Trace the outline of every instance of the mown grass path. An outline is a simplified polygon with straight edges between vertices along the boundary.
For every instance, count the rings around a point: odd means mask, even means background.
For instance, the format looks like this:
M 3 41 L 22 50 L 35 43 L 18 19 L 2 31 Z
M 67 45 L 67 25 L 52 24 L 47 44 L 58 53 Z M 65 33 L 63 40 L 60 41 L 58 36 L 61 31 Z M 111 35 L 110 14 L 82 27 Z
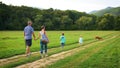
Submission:
M 49 65 L 55 62 L 68 56 L 72 56 L 71 55 L 76 53 L 80 51 L 88 48 L 92 46 L 94 46 L 94 44 L 98 44 L 109 40 L 115 38 L 115 37 L 115 36 L 108 39 L 103 40 L 89 44 L 88 45 L 76 48 L 66 51 L 52 55 L 48 57 L 35 61 L 31 63 L 24 64 L 20 66 L 16 67 L 17 68 L 42 68 L 47 66 L 45 65 Z M 101 50 L 99 49 L 103 47 L 102 46 L 99 48 L 95 49 L 90 53 L 85 55 L 87 56 L 82 59 L 84 60 L 81 60 L 81 62 L 88 58 L 89 56 L 86 55 L 91 55 L 95 53 L 96 52 L 98 52 L 94 50 Z

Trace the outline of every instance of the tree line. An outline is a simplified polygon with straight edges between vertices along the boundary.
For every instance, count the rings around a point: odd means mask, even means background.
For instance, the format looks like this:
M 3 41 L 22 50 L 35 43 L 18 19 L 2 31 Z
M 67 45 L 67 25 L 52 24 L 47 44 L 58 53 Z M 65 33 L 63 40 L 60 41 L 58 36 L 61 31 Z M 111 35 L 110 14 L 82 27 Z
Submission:
M 45 25 L 47 30 L 120 30 L 120 16 L 117 16 L 107 13 L 102 16 L 99 17 L 91 14 L 88 14 L 84 12 L 80 12 L 73 10 L 64 10 L 64 11 L 62 10 L 50 8 L 51 9 L 40 9 L 31 7 L 23 6 L 17 6 L 7 5 L 1 2 L 0 3 L 0 30 L 23 30 L 26 25 L 27 25 L 27 21 L 30 20 L 33 22 L 33 26 L 35 30 L 40 30 L 40 26 L 43 25 Z

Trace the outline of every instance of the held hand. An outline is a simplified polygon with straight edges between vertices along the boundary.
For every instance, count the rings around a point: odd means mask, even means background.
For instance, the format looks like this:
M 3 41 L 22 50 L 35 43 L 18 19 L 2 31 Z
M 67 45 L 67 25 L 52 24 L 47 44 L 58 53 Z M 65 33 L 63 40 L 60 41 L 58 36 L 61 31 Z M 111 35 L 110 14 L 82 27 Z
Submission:
M 35 41 L 38 39 L 34 38 Z
M 38 38 L 34 38 L 35 41 L 39 39 L 39 36 Z

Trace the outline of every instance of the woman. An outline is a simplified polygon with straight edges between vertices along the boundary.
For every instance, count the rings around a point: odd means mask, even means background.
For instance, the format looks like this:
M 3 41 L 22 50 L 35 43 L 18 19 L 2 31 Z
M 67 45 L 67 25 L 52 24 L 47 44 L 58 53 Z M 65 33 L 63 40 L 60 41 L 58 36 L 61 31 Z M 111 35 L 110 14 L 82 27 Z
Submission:
M 41 50 L 40 48 L 41 57 L 43 58 L 44 55 L 47 56 L 47 44 L 49 41 L 47 35 L 46 36 L 45 26 L 41 26 L 41 30 L 38 34 L 38 38 L 36 39 L 40 39 L 40 44 Z M 40 38 L 41 35 L 41 40 Z

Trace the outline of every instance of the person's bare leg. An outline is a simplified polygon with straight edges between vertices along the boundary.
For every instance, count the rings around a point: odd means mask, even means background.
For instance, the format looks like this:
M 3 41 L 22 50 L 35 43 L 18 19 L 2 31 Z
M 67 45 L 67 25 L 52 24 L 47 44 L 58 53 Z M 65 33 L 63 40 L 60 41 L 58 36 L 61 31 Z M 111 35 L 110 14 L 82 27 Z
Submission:
M 26 46 L 26 55 L 30 54 L 29 53 L 29 46 Z
M 28 53 L 27 49 L 27 45 L 26 47 L 26 57 Z
M 30 55 L 30 47 L 28 45 L 28 55 Z

